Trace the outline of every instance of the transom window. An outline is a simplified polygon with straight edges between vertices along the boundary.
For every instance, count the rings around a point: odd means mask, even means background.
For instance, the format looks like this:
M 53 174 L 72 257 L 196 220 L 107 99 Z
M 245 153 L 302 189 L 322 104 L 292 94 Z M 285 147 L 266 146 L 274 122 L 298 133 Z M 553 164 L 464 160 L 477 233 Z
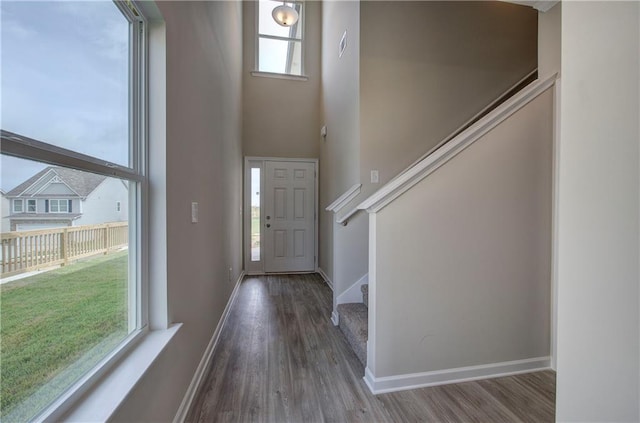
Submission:
M 283 5 L 283 2 L 270 0 L 260 0 L 258 4 L 257 35 L 257 70 L 263 72 L 299 76 L 303 76 L 303 37 L 304 15 L 302 2 L 285 2 L 284 4 L 295 9 L 299 17 L 297 23 L 289 27 L 283 27 L 276 23 L 272 15 L 273 8 Z

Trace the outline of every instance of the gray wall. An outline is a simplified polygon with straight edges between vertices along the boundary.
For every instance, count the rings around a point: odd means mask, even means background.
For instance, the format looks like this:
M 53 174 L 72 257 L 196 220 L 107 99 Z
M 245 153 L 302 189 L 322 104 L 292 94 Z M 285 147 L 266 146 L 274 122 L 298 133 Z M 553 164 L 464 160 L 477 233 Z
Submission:
M 333 277 L 334 299 L 334 312 L 337 305 L 336 299 L 355 283 L 368 273 L 368 253 L 369 231 L 369 218 L 367 212 L 361 212 L 351 218 L 347 226 L 343 226 L 337 223 L 334 223 L 334 268 Z
M 529 7 L 500 2 L 431 2 L 368 1 L 361 3 L 360 87 L 361 139 L 360 171 L 365 193 L 373 192 L 399 173 L 537 66 L 537 12 Z M 373 168 L 379 170 L 381 184 L 370 186 L 370 172 Z
M 185 323 L 182 328 L 114 415 L 112 421 L 172 421 L 199 362 L 222 314 L 241 269 L 241 197 L 242 193 L 241 120 L 241 62 L 242 40 L 241 4 L 237 2 L 176 2 L 162 1 L 157 3 L 166 21 L 167 59 L 167 144 L 166 148 L 167 218 L 166 232 L 168 248 L 167 256 L 169 321 Z M 196 225 L 190 222 L 190 201 L 199 201 L 200 222 Z M 231 282 L 228 275 L 230 266 L 233 270 Z
M 639 281 L 640 173 L 639 147 L 640 83 L 640 6 L 638 2 L 562 2 L 562 68 L 561 107 L 558 301 L 557 421 L 638 421 L 640 417 Z
M 376 378 L 549 356 L 550 349 L 550 292 L 553 93 L 549 90 L 536 99 L 386 207 L 377 214 L 376 291 L 375 362 L 372 371 Z
M 562 3 L 560 2 L 548 11 L 543 13 L 539 13 L 538 22 L 538 59 L 539 75 L 543 78 L 560 71 L 561 61 L 561 27 Z
M 320 144 L 320 245 L 319 266 L 333 279 L 334 271 L 333 226 L 334 214 L 323 210 L 348 189 L 359 181 L 360 130 L 359 125 L 359 73 L 360 3 L 355 1 L 330 1 L 323 4 L 322 11 L 322 121 L 328 128 L 328 135 Z M 342 58 L 338 54 L 339 42 L 345 30 L 347 30 L 347 47 Z
M 309 77 L 307 81 L 252 76 L 250 72 L 255 70 L 256 1 L 242 2 L 244 15 L 243 46 L 243 155 L 254 156 L 308 158 L 317 158 L 320 135 L 320 87 L 321 71 L 320 67 L 321 43 L 321 3 L 317 1 L 305 1 L 304 44 L 304 74 Z

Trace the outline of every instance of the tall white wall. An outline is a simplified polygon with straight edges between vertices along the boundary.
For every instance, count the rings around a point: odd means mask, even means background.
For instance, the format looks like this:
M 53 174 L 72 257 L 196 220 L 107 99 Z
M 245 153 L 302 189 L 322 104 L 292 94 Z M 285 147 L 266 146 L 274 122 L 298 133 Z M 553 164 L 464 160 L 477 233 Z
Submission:
M 322 5 L 320 1 L 306 1 L 304 17 L 304 73 L 309 79 L 304 81 L 250 75 L 256 69 L 256 1 L 243 1 L 243 8 L 243 126 L 243 155 L 250 156 L 308 158 L 317 158 L 320 129 L 321 43 L 321 9 Z
M 640 417 L 639 280 L 640 162 L 639 158 L 640 74 L 640 4 L 636 2 L 562 2 L 562 73 L 561 106 L 558 303 L 557 420 L 562 422 L 589 421 L 638 421 Z
M 113 416 L 113 421 L 132 422 L 152 421 L 163 422 L 172 421 L 225 307 L 241 270 L 241 221 L 242 173 L 241 128 L 242 121 L 241 98 L 242 30 L 241 3 L 233 1 L 158 1 L 158 6 L 166 22 L 167 109 L 166 114 L 167 143 L 166 147 L 167 225 L 166 230 L 169 322 L 183 322 L 183 326 Z M 190 204 L 193 200 L 199 202 L 199 223 L 191 224 Z M 161 236 L 165 233 L 152 233 L 150 243 Z
M 335 242 L 360 236 L 351 234 L 350 227 L 340 230 L 340 240 L 334 239 L 334 214 L 323 210 L 353 185 L 359 183 L 360 143 L 359 110 L 359 77 L 360 1 L 329 1 L 322 3 L 322 124 L 327 126 L 328 134 L 320 143 L 320 245 L 319 266 L 334 280 L 334 259 L 343 257 L 334 248 Z M 339 43 L 345 31 L 347 32 L 347 46 L 342 56 L 339 58 Z M 364 250 L 366 255 L 366 239 L 360 239 L 364 243 Z M 360 264 L 366 268 L 366 260 Z M 345 260 L 351 259 L 346 255 Z
M 361 3 L 360 80 L 360 114 L 361 136 L 360 170 L 364 193 L 372 193 L 431 149 L 535 68 L 537 60 L 537 13 L 533 8 L 501 2 L 474 1 L 366 1 Z M 380 184 L 370 184 L 370 170 L 379 170 Z
M 562 3 L 558 2 L 555 6 L 546 12 L 540 12 L 538 15 L 538 65 L 539 75 L 544 78 L 560 71 L 561 61 L 561 27 Z
M 552 92 L 548 90 L 380 211 L 375 216 L 375 236 L 369 276 L 375 319 L 369 326 L 369 351 L 373 353 L 367 365 L 375 378 L 397 376 L 479 365 L 548 357 L 550 352 L 550 295 L 553 102 Z
M 347 227 L 334 222 L 334 270 L 333 274 L 334 308 L 334 312 L 337 305 L 337 297 L 342 294 L 355 283 L 368 273 L 368 262 L 369 218 L 366 212 L 361 212 L 349 220 Z

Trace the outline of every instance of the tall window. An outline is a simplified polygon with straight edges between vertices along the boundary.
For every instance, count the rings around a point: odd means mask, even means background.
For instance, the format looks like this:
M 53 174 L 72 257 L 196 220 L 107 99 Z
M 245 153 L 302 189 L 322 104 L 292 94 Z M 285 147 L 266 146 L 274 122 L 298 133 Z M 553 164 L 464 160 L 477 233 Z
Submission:
M 304 15 L 302 2 L 286 2 L 285 4 L 293 8 L 298 12 L 299 18 L 296 24 L 289 27 L 284 27 L 277 24 L 271 15 L 274 8 L 283 4 L 279 1 L 267 0 L 259 0 L 258 5 L 257 34 L 257 71 L 298 76 L 303 76 L 303 29 Z
M 140 216 L 146 212 L 143 191 L 146 184 L 144 83 L 145 22 L 129 1 L 97 1 L 83 2 L 0 2 L 2 49 L 2 125 L 0 150 L 1 188 L 9 194 L 15 189 L 36 198 L 14 203 L 14 211 L 41 212 L 35 215 L 12 216 L 12 226 L 21 232 L 2 234 L 0 302 L 1 371 L 0 378 L 0 412 L 4 421 L 42 420 L 69 406 L 73 393 L 81 392 L 106 367 L 115 361 L 117 352 L 128 348 L 146 325 L 144 279 L 146 275 L 141 258 L 145 245 Z M 82 206 L 72 215 L 70 196 L 83 198 Z M 114 201 L 122 201 L 123 214 L 114 212 Z M 47 270 L 34 276 L 32 270 Z

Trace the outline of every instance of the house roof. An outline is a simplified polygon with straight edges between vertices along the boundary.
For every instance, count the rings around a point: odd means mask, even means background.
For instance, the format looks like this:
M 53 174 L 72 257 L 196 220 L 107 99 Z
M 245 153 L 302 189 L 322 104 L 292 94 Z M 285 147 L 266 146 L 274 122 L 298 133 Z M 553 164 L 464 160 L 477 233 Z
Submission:
M 18 197 L 51 171 L 51 178 L 57 176 L 81 197 L 86 197 L 102 183 L 107 177 L 103 175 L 98 175 L 73 169 L 51 166 L 49 166 L 44 169 L 8 192 L 5 196 Z

